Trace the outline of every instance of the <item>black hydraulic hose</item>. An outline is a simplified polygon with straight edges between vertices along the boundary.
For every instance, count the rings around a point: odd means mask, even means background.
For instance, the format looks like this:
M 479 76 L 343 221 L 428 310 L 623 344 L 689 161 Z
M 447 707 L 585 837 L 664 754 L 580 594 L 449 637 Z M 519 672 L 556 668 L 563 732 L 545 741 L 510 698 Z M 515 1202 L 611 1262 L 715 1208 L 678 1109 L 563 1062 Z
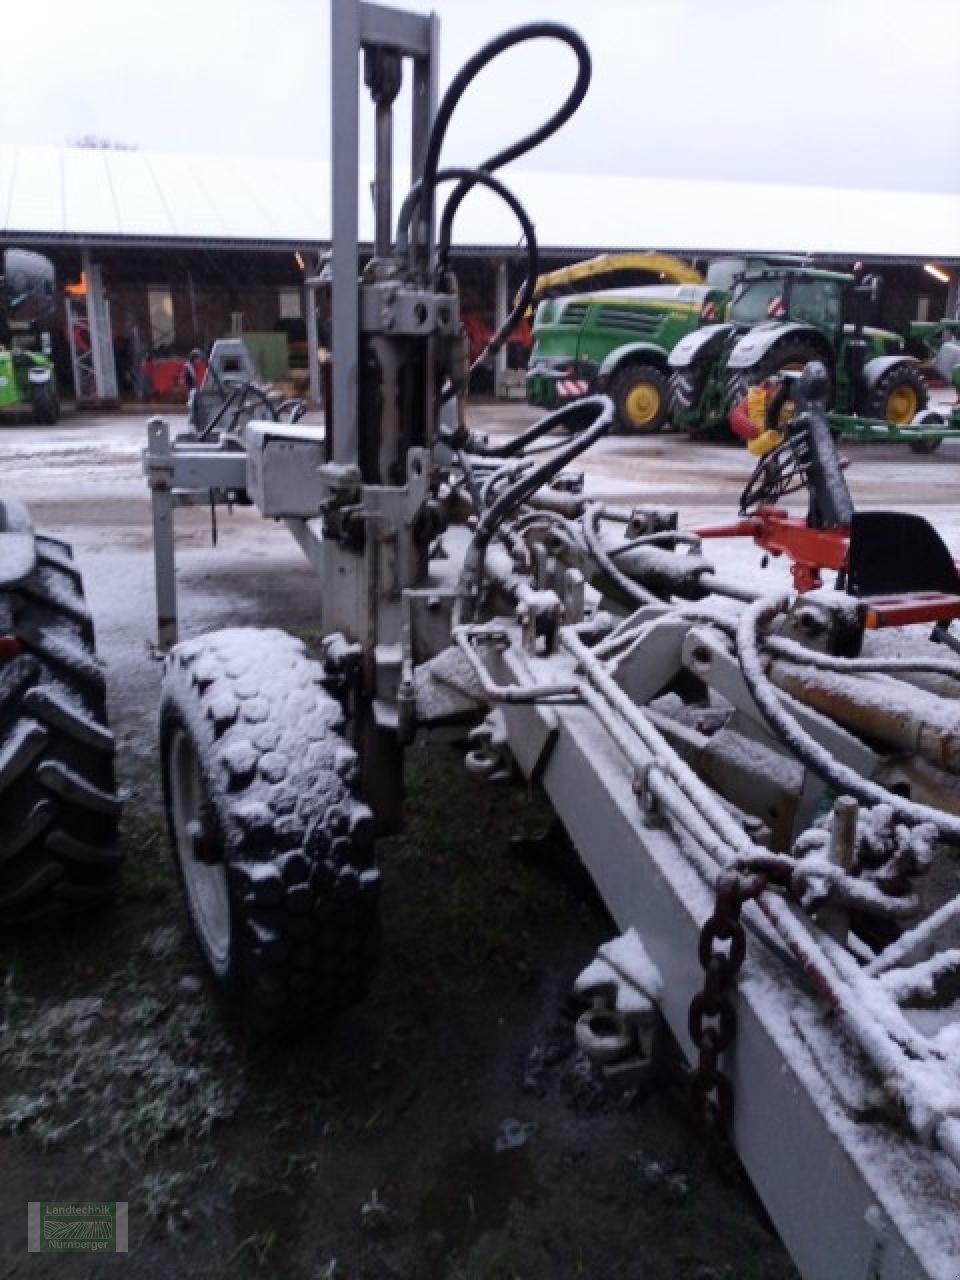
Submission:
M 662 599 L 623 572 L 602 545 L 598 527 L 602 512 L 602 504 L 594 503 L 583 513 L 582 528 L 588 550 L 607 578 L 615 584 L 634 608 L 665 603 Z
M 490 173 L 536 147 L 564 124 L 576 110 L 585 96 L 591 78 L 591 60 L 586 44 L 576 32 L 562 24 L 550 22 L 534 22 L 511 29 L 486 44 L 464 64 L 447 89 L 439 105 L 428 139 L 420 188 L 418 249 L 428 238 L 427 230 L 432 222 L 435 189 L 438 179 L 439 159 L 447 129 L 454 112 L 468 86 L 485 67 L 505 51 L 527 41 L 544 38 L 560 40 L 572 49 L 578 61 L 578 74 L 573 88 L 564 103 L 536 130 L 518 140 L 483 163 L 479 168 Z M 457 206 L 476 180 L 475 176 L 467 180 L 462 192 L 458 189 L 451 198 Z M 406 237 L 406 222 L 398 226 L 398 249 L 402 233 Z
M 614 405 L 608 396 L 587 397 L 576 405 L 580 410 L 588 406 L 597 416 L 593 425 L 579 434 L 547 460 L 523 474 L 482 513 L 465 556 L 461 581 L 468 583 L 468 593 L 476 604 L 481 595 L 486 551 L 502 520 L 533 493 L 609 431 L 614 419 Z
M 535 232 L 532 221 L 521 203 L 505 184 L 486 171 L 462 166 L 444 168 L 435 174 L 434 185 L 447 181 L 469 178 L 472 185 L 479 184 L 487 187 L 504 200 L 518 219 L 526 241 L 528 262 L 532 260 L 535 270 L 538 259 L 538 250 Z M 422 183 L 417 183 L 410 190 L 404 200 L 398 219 L 397 248 L 398 255 L 402 257 L 407 251 L 407 229 L 414 210 L 420 198 Z
M 520 223 L 526 244 L 527 256 L 527 269 L 523 293 L 532 292 L 537 276 L 539 253 L 533 224 L 522 204 L 504 184 L 487 172 L 463 167 L 455 167 L 438 171 L 434 184 L 444 181 L 469 178 L 471 187 L 476 183 L 485 186 L 503 199 Z M 514 327 L 527 304 L 518 302 L 509 315 L 470 367 L 470 374 L 497 352 Z M 401 209 L 398 227 L 397 251 L 402 258 L 408 249 L 403 229 L 407 227 L 420 194 L 420 184 L 416 184 L 409 192 Z M 455 393 L 451 387 L 442 398 L 448 399 Z M 447 226 L 446 235 L 451 232 Z
M 591 399 L 583 399 L 563 406 L 540 418 L 524 431 L 500 444 L 490 445 L 475 437 L 470 437 L 469 452 L 476 456 L 494 458 L 506 458 L 522 454 L 528 445 L 560 426 L 569 426 L 571 430 L 578 433 L 592 422 L 594 418 Z

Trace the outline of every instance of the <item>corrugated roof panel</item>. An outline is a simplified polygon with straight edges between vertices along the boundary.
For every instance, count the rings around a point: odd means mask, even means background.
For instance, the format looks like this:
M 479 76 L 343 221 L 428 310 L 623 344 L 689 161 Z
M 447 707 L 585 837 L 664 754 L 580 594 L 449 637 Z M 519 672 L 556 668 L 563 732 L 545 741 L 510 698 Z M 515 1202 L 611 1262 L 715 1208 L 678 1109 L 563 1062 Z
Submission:
M 19 146 L 17 150 L 13 187 L 7 214 L 7 226 L 15 230 L 58 233 L 66 230 L 63 195 L 62 150 L 57 148 Z
M 505 170 L 503 178 L 531 212 L 542 248 L 568 251 L 654 246 L 700 250 L 776 250 L 827 254 L 960 259 L 960 199 L 957 195 L 608 176 Z M 47 235 L 172 238 L 206 241 L 315 243 L 328 240 L 331 233 L 330 167 L 326 163 L 296 159 L 64 149 L 7 145 L 0 147 L 0 230 Z M 518 245 L 521 232 L 506 205 L 480 190 L 465 201 L 455 223 L 455 244 L 503 250 Z M 369 242 L 374 232 L 369 168 L 359 175 L 360 239 Z M 394 214 L 405 193 L 405 179 L 396 174 Z
M 216 210 L 219 223 L 230 238 L 256 240 L 287 237 L 277 225 L 271 226 L 271 201 L 269 191 L 260 192 L 260 187 L 264 185 L 258 162 L 235 156 L 185 156 L 194 181 Z
M 507 172 L 504 177 L 534 217 L 540 245 L 658 245 L 849 254 L 960 257 L 960 197 L 950 195 L 622 177 L 613 176 Z M 456 242 L 490 243 L 489 234 L 506 230 L 501 216 L 480 226 L 475 211 L 466 207 L 456 226 Z
M 328 238 L 331 218 L 329 171 L 327 166 L 316 163 L 295 163 L 292 167 L 288 158 L 268 157 L 259 162 L 263 185 L 269 195 L 272 213 L 280 225 L 286 225 L 294 230 L 285 238 L 293 240 L 317 241 Z
M 110 153 L 109 167 L 110 181 L 121 233 L 127 235 L 171 236 L 175 234 L 175 229 L 147 154 L 132 151 Z
M 119 234 L 122 230 L 114 199 L 111 178 L 113 167 L 111 152 L 94 149 L 67 149 L 61 151 L 64 203 L 64 223 L 67 228 L 102 234 Z
M 195 175 L 199 157 L 158 152 L 144 153 L 157 186 L 159 196 L 168 214 L 173 236 L 184 238 L 227 238 L 230 234 L 220 215 L 219 210 Z M 126 234 L 146 234 L 131 228 L 124 228 Z
M 0 143 L 0 226 L 7 225 L 8 212 L 14 181 L 17 153 L 18 148 L 13 144 Z

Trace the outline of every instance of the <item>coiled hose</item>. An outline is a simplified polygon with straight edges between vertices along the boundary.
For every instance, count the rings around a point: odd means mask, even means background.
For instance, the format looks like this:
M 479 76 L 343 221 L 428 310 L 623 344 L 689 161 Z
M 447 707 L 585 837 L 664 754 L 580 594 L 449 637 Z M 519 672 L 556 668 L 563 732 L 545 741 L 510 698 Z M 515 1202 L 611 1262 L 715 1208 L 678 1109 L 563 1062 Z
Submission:
M 485 45 L 464 64 L 443 95 L 428 138 L 422 179 L 410 190 L 398 217 L 396 244 L 399 255 L 409 254 L 414 269 L 428 242 L 437 184 L 453 170 L 439 171 L 439 159 L 446 132 L 455 110 L 468 86 L 487 65 L 511 48 L 536 39 L 555 39 L 570 46 L 578 62 L 575 84 L 562 104 L 542 125 L 474 168 L 458 170 L 459 183 L 444 206 L 438 240 L 438 269 L 445 270 L 449 254 L 454 217 L 463 200 L 476 184 L 487 185 L 503 198 L 503 193 L 483 178 L 534 148 L 554 134 L 575 112 L 585 97 L 592 73 L 589 51 L 579 34 L 561 23 L 534 22 L 509 30 Z M 531 302 L 535 288 L 537 259 L 534 239 L 529 236 L 526 278 L 510 314 L 471 366 L 471 372 L 499 350 Z M 410 224 L 417 210 L 417 234 L 410 240 Z

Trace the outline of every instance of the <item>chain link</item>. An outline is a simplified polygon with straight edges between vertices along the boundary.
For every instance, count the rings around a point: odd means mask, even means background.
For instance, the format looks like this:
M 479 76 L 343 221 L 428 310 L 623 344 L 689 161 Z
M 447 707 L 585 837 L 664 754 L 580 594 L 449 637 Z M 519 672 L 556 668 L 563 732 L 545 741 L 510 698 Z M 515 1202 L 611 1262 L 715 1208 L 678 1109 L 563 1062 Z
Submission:
M 734 1158 L 729 1136 L 733 1112 L 733 1091 L 729 1080 L 720 1068 L 720 1055 L 732 1045 L 736 1031 L 736 1014 L 730 995 L 746 953 L 746 937 L 740 917 L 744 903 L 758 896 L 767 885 L 763 875 L 745 875 L 735 871 L 725 871 L 717 878 L 715 911 L 705 922 L 699 935 L 698 956 L 705 975 L 703 989 L 692 998 L 688 1015 L 688 1030 L 699 1057 L 688 1077 L 691 1104 L 702 1126 L 711 1155 L 723 1166 L 728 1166 Z

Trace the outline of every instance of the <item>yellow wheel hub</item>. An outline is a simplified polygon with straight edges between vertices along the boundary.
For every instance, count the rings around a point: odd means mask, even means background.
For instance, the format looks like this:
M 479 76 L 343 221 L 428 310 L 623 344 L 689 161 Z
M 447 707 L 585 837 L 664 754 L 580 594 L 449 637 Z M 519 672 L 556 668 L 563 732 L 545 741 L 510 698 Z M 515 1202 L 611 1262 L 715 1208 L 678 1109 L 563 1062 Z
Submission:
M 660 411 L 661 405 L 661 395 L 659 390 L 653 383 L 641 382 L 633 386 L 626 395 L 624 402 L 625 413 L 631 424 L 638 426 L 646 425 L 654 421 Z
M 911 422 L 919 407 L 918 396 L 915 388 L 908 384 L 903 384 L 892 389 L 887 399 L 885 415 L 887 420 L 897 425 L 905 425 Z

